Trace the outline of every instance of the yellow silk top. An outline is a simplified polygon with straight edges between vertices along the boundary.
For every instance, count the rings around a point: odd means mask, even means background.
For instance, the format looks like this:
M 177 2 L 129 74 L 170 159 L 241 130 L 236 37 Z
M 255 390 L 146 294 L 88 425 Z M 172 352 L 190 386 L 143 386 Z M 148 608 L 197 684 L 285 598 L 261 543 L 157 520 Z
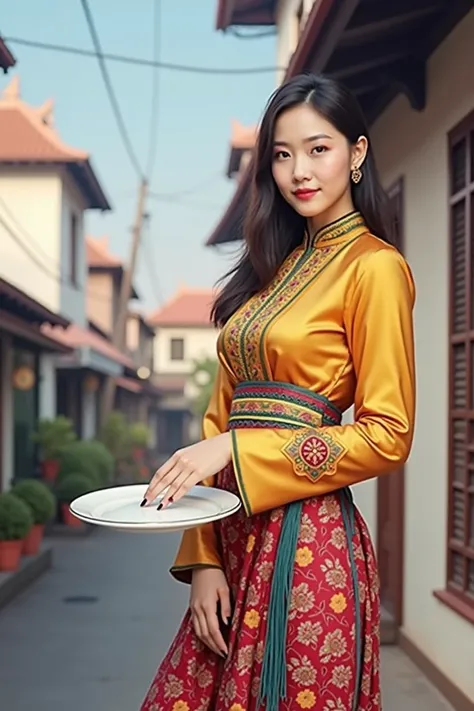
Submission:
M 413 437 L 415 406 L 415 380 L 413 314 L 415 291 L 412 275 L 404 259 L 396 249 L 369 233 L 360 214 L 355 212 L 329 225 L 292 252 L 271 284 L 242 307 L 223 328 L 218 339 L 219 370 L 203 426 L 203 437 L 208 438 L 226 431 L 234 387 L 238 382 L 271 380 L 291 383 L 325 396 L 343 412 L 354 404 L 355 423 L 325 427 L 290 429 L 238 429 L 232 431 L 232 455 L 235 474 L 245 510 L 249 516 L 301 499 L 321 495 L 397 469 L 408 457 Z M 222 567 L 213 523 L 184 533 L 172 573 L 180 580 L 190 582 L 192 568 L 203 566 Z M 205 483 L 213 486 L 215 477 Z

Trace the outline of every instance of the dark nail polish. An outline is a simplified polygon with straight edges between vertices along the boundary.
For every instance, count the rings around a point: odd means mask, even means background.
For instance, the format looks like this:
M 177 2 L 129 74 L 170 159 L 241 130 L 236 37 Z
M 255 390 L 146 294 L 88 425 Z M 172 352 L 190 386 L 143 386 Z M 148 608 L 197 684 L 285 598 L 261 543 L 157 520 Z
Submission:
M 224 658 L 225 659 L 227 658 L 227 654 L 224 650 L 220 650 L 222 655 Z
M 146 498 L 144 498 L 140 505 L 142 507 L 144 507 L 145 506 L 147 502 Z
M 173 497 L 170 497 L 169 500 L 170 503 L 173 503 L 174 499 Z
M 160 503 L 157 508 L 158 512 L 159 511 L 163 508 L 163 504 L 161 503 Z

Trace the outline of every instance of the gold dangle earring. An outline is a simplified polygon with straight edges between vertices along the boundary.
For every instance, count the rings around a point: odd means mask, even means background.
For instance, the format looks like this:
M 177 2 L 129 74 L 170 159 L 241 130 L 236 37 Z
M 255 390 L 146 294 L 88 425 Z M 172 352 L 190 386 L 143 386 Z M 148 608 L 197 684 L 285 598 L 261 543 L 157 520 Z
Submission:
M 362 178 L 362 173 L 360 169 L 356 166 L 356 167 L 352 168 L 351 173 L 351 178 L 354 184 L 358 184 Z

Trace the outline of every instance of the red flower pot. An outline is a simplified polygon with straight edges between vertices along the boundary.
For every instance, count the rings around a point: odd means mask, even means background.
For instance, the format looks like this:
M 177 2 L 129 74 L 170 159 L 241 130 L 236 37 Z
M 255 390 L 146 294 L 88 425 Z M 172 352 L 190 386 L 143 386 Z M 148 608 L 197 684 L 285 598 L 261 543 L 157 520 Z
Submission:
M 33 556 L 38 554 L 41 544 L 43 537 L 44 529 L 44 525 L 40 524 L 35 524 L 31 529 L 23 541 L 22 554 L 28 556 Z
M 0 541 L 0 571 L 5 572 L 13 572 L 17 570 L 19 566 L 23 544 L 23 540 L 16 540 L 14 541 Z
M 50 482 L 54 482 L 58 475 L 60 468 L 60 462 L 57 460 L 43 460 L 41 463 L 42 475 L 44 480 Z
M 141 447 L 134 447 L 133 450 L 133 458 L 135 462 L 141 462 L 143 459 L 145 452 L 145 448 Z
M 84 526 L 84 523 L 73 514 L 70 510 L 68 503 L 62 503 L 61 505 L 62 519 L 64 524 L 70 527 L 75 527 L 79 528 Z

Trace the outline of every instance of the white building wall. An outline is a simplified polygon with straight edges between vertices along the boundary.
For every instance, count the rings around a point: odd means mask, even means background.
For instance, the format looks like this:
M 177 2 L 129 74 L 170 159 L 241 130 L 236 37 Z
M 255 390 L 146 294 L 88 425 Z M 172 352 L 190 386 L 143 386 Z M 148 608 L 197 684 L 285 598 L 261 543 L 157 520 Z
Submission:
M 63 277 L 60 286 L 60 293 L 58 311 L 63 315 L 80 326 L 86 326 L 86 289 L 87 269 L 85 251 L 84 222 L 84 206 L 83 199 L 76 187 L 64 176 L 62 184 L 60 214 L 60 220 L 59 253 L 57 257 L 61 264 L 61 273 Z M 69 267 L 71 256 L 71 218 L 73 214 L 77 217 L 77 246 L 76 251 L 77 281 L 75 285 L 70 282 Z
M 0 276 L 4 278 L 53 311 L 58 310 L 60 296 L 59 267 L 61 196 L 61 180 L 55 172 L 46 168 L 9 168 L 0 168 Z M 2 224 L 7 223 L 9 230 Z
M 82 326 L 86 322 L 84 289 L 86 273 L 82 198 L 73 184 L 55 168 L 33 167 L 0 167 L 0 276 L 9 281 L 33 298 L 53 311 L 63 315 Z M 71 285 L 69 277 L 71 215 L 73 211 L 77 217 L 77 250 L 76 259 L 78 275 L 78 286 Z
M 303 20 L 301 27 L 302 28 L 316 0 L 279 0 L 277 7 L 277 16 L 276 20 L 277 28 L 277 84 L 279 85 L 283 80 L 286 69 L 297 46 L 300 33 L 300 25 L 298 15 L 301 6 L 303 10 Z
M 164 374 L 185 374 L 191 372 L 193 365 L 193 361 L 205 358 L 216 358 L 216 344 L 218 332 L 215 328 L 167 327 L 161 327 L 156 330 L 156 336 L 154 340 L 154 364 L 156 372 Z M 184 339 L 184 361 L 171 360 L 171 342 L 173 338 Z
M 448 475 L 448 307 L 449 303 L 448 168 L 447 133 L 474 109 L 474 80 L 472 46 L 474 30 L 473 10 L 430 59 L 428 70 L 428 105 L 422 113 L 412 111 L 405 96 L 397 98 L 374 125 L 372 139 L 382 176 L 387 186 L 403 175 L 405 194 L 405 238 L 406 256 L 414 272 L 417 290 L 416 314 L 417 388 L 417 418 L 414 445 L 406 471 L 404 611 L 404 634 L 474 702 L 474 627 L 433 597 L 433 590 L 444 589 L 446 578 L 446 551 Z

